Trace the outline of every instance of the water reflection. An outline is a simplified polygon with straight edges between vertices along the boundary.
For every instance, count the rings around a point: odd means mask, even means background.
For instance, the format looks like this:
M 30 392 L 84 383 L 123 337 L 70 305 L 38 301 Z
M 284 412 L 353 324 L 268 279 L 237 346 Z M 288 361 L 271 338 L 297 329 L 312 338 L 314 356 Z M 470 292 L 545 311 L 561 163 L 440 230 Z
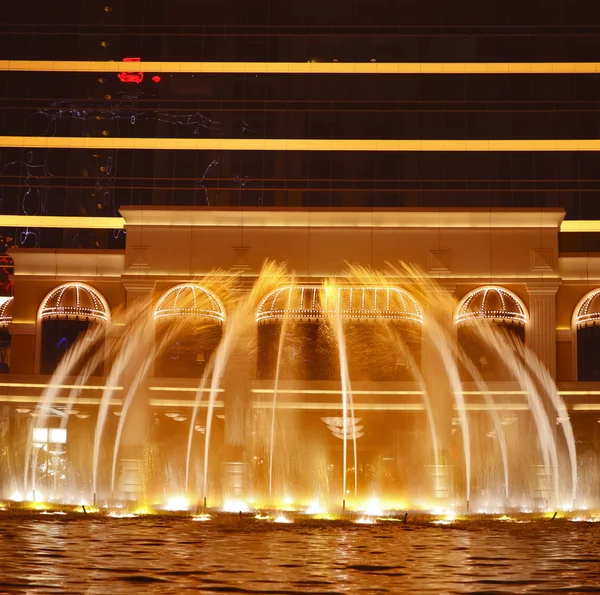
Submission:
M 199 592 L 278 593 L 349 593 L 360 592 L 447 593 L 583 593 L 596 589 L 600 579 L 600 557 L 597 550 L 598 525 L 594 523 L 533 519 L 527 524 L 503 520 L 458 520 L 448 525 L 434 525 L 429 522 L 395 523 L 380 519 L 373 525 L 358 525 L 349 520 L 323 521 L 297 517 L 292 524 L 265 522 L 248 515 L 215 515 L 206 523 L 193 523 L 190 516 L 120 518 L 91 515 L 42 516 L 39 512 L 18 513 L 4 512 L 0 529 L 0 592 L 31 593 L 35 592 L 112 594 L 147 593 L 178 593 L 193 589 Z

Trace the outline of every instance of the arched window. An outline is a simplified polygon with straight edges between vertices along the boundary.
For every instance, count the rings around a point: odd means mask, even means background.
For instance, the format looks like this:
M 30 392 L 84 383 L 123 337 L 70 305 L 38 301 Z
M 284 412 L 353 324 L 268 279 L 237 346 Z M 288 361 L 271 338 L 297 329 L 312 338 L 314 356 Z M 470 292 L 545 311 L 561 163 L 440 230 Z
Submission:
M 459 303 L 455 317 L 455 321 L 458 327 L 458 340 L 460 345 L 485 379 L 490 380 L 500 380 L 507 379 L 510 375 L 509 371 L 505 369 L 504 365 L 488 346 L 482 333 L 473 333 L 475 326 L 486 322 L 514 338 L 523 342 L 525 337 L 525 327 L 529 319 L 527 311 L 521 299 L 514 293 L 504 288 L 495 286 L 484 286 L 476 289 L 468 293 Z
M 259 347 L 258 366 L 258 378 L 274 378 L 280 338 L 284 320 L 288 320 L 284 348 L 284 360 L 280 364 L 280 378 L 296 378 L 310 380 L 333 380 L 339 378 L 339 360 L 337 343 L 329 319 L 337 317 L 345 320 L 347 355 L 351 374 L 354 379 L 395 380 L 403 377 L 411 360 L 420 360 L 420 334 L 423 317 L 418 305 L 409 293 L 399 288 L 296 286 L 286 286 L 271 292 L 260 304 L 257 315 Z M 395 334 L 399 332 L 411 355 L 395 349 Z M 377 325 L 365 326 L 364 322 L 386 322 L 385 329 Z M 391 349 L 382 346 L 392 345 Z
M 51 374 L 67 351 L 93 324 L 98 324 L 103 326 L 110 321 L 110 311 L 107 303 L 103 296 L 95 289 L 87 284 L 79 283 L 67 283 L 52 290 L 43 301 L 38 312 L 38 318 L 41 324 L 41 363 L 40 367 L 43 374 Z M 79 369 L 71 371 L 75 375 L 96 351 L 105 347 L 103 339 L 95 342 L 80 363 Z M 101 375 L 103 371 L 103 363 L 94 370 L 94 375 Z
M 580 302 L 575 310 L 573 324 L 577 334 L 577 376 L 579 381 L 600 381 L 600 289 L 596 289 L 586 295 Z
M 14 297 L 0 297 L 0 373 L 9 373 L 11 339 L 8 329 L 9 324 L 12 322 L 12 308 Z
M 157 335 L 168 334 L 167 347 L 157 356 L 155 374 L 160 377 L 198 377 L 202 375 L 211 355 L 220 341 L 225 312 L 223 305 L 217 296 L 199 285 L 189 283 L 179 285 L 167 290 L 159 300 L 154 311 L 154 317 L 157 327 Z

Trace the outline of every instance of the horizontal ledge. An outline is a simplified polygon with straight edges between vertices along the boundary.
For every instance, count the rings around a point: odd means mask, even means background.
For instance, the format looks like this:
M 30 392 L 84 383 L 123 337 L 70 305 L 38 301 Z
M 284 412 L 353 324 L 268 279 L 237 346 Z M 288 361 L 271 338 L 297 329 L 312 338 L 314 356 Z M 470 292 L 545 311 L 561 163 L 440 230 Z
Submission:
M 37 228 L 87 229 L 100 229 L 104 230 L 123 229 L 125 224 L 123 217 L 93 217 L 61 216 L 25 215 L 0 215 L 0 227 L 11 227 L 24 228 L 28 227 Z
M 42 401 L 42 396 L 24 395 L 0 395 L 0 403 L 11 403 L 22 404 L 26 403 L 31 404 L 41 405 Z M 76 403 L 77 406 L 87 405 L 91 406 L 95 405 L 100 406 L 102 402 L 102 398 L 84 397 L 78 397 Z M 70 397 L 62 397 L 55 397 L 52 403 L 53 405 L 69 405 L 70 401 Z M 121 406 L 123 402 L 121 399 L 113 399 L 108 400 L 108 405 L 113 406 Z
M 353 407 L 354 411 L 425 411 L 425 406 L 420 403 L 358 403 L 354 402 Z M 279 402 L 275 404 L 275 409 L 302 410 L 310 410 L 314 411 L 325 410 L 340 410 L 341 406 L 340 402 Z M 525 403 L 502 403 L 494 405 L 478 404 L 468 404 L 461 408 L 467 411 L 528 411 L 530 407 Z M 273 402 L 259 401 L 252 404 L 255 409 L 273 409 Z M 455 405 L 453 409 L 459 409 Z
M 0 71 L 69 72 L 88 72 L 111 73 L 129 72 L 166 73 L 216 73 L 225 74 L 248 73 L 279 74 L 525 74 L 591 74 L 600 72 L 600 63 L 596 62 L 403 62 L 231 62 L 173 62 L 151 61 L 146 62 L 31 60 L 0 60 Z
M 600 220 L 564 220 L 561 225 L 560 231 L 564 233 L 575 232 L 600 232 Z
M 125 229 L 125 219 L 121 217 L 80 217 L 56 216 L 0 215 L 0 227 L 74 229 Z M 600 232 L 600 220 L 566 220 L 561 223 L 559 232 L 566 233 L 580 232 L 587 233 Z M 196 225 L 207 227 L 216 226 L 234 226 L 243 225 L 251 228 L 254 224 L 248 219 L 243 223 L 220 221 L 211 221 L 210 216 L 206 216 L 202 222 Z M 282 227 L 295 226 L 291 220 L 286 223 L 282 220 L 273 224 L 273 226 Z M 343 227 L 370 227 L 374 224 L 356 225 L 344 221 Z M 269 221 L 265 217 L 262 222 L 255 226 L 270 227 Z M 322 227 L 336 227 L 335 222 L 331 221 L 322 225 Z M 318 221 L 313 220 L 310 224 L 311 227 L 319 227 Z M 162 225 L 166 227 L 177 226 L 166 221 Z M 153 390 L 168 390 L 156 386 Z M 190 225 L 189 221 L 180 225 Z M 149 220 L 147 224 L 153 225 Z
M 559 151 L 600 152 L 600 139 L 557 139 L 545 140 L 541 139 L 477 140 L 407 139 L 389 140 L 367 139 L 255 139 L 233 138 L 159 138 L 61 137 L 23 136 L 0 136 L 0 147 L 55 149 L 152 150 L 206 150 L 239 151 L 280 151 L 403 152 L 536 152 Z

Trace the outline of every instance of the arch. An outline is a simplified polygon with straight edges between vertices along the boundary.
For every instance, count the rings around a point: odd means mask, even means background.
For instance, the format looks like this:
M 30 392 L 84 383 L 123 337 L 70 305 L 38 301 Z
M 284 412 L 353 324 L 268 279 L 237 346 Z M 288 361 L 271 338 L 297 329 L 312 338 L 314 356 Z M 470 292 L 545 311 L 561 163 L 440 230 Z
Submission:
M 575 307 L 572 316 L 572 357 L 573 373 L 576 380 L 581 381 L 600 381 L 600 368 L 598 364 L 598 353 L 600 353 L 600 288 L 596 288 L 583 296 Z
M 277 289 L 268 294 L 259 305 L 256 318 L 258 323 L 273 320 L 293 319 L 298 320 L 315 320 L 333 317 L 357 320 L 405 320 L 423 324 L 423 317 L 420 306 L 408 292 L 396 287 L 339 287 L 333 290 L 320 286 L 286 286 Z
M 219 298 L 207 289 L 199 285 L 190 283 L 184 283 L 168 289 L 160 298 L 154 311 L 154 320 L 171 317 L 190 316 L 202 317 L 212 319 L 221 323 L 225 321 L 225 310 L 223 305 Z
M 527 324 L 530 319 L 527 310 L 521 299 L 514 293 L 502 287 L 496 286 L 484 286 L 473 290 L 463 297 L 456 310 L 455 321 L 458 326 L 474 320 L 489 320 L 507 324 L 513 324 L 523 326 Z
M 68 320 L 83 319 L 89 321 L 110 322 L 110 310 L 106 300 L 95 288 L 83 283 L 75 282 L 63 284 L 53 289 L 43 300 L 38 311 L 38 320 L 47 320 L 51 319 Z
M 600 287 L 587 293 L 578 303 L 573 313 L 572 322 L 572 327 L 575 329 L 583 328 L 587 326 L 596 326 L 600 325 Z
M 0 328 L 8 326 L 12 321 L 12 307 L 14 299 L 12 296 L 8 297 L 4 296 L 5 297 L 0 297 Z

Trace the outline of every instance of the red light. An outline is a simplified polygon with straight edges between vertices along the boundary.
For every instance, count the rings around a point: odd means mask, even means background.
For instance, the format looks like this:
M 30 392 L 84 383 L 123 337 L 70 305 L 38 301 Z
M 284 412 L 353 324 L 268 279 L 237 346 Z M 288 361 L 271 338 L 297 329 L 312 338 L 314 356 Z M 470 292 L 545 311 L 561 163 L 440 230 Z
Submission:
M 129 72 L 123 72 L 118 74 L 119 80 L 124 83 L 134 83 L 139 84 L 143 81 L 144 75 L 142 72 L 133 73 Z M 140 62 L 142 58 L 138 57 L 125 57 L 122 62 Z
M 151 80 L 155 83 L 159 83 L 161 81 L 161 77 L 157 75 L 154 75 Z
M 118 77 L 122 83 L 136 83 L 138 84 L 142 82 L 144 77 L 144 74 L 140 72 L 138 73 L 133 73 L 123 72 L 118 74 Z

